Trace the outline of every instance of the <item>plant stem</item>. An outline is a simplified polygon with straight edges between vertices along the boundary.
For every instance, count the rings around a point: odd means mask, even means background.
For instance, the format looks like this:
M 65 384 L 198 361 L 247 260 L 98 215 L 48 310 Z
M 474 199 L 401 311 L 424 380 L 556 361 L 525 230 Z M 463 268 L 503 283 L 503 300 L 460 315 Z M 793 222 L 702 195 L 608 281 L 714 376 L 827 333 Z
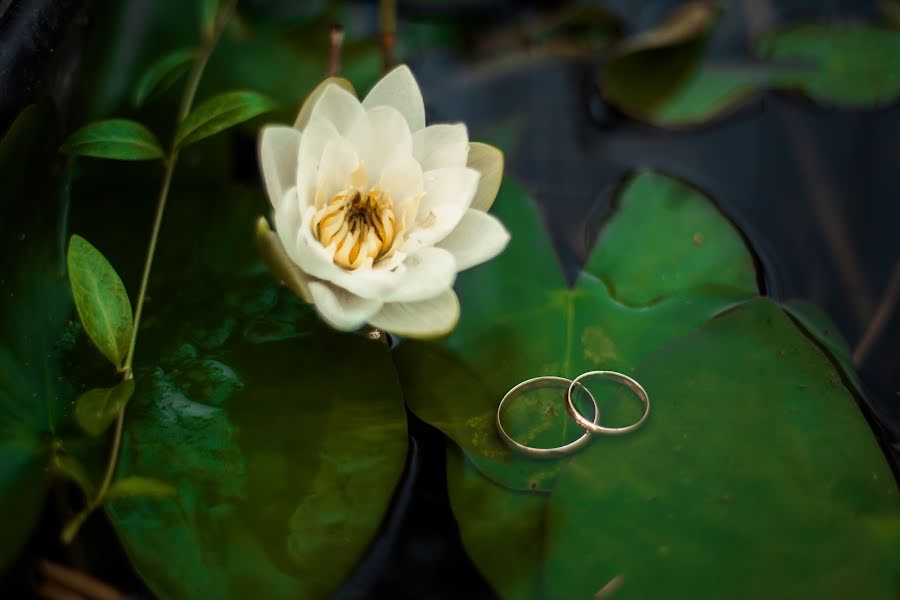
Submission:
M 123 367 L 123 380 L 133 379 L 133 361 L 141 318 L 157 243 L 173 175 L 179 152 L 175 144 L 176 134 L 173 138 L 168 157 L 165 162 L 165 171 L 156 209 L 136 305 L 132 332 L 128 351 Z M 230 0 L 217 16 L 212 35 L 206 38 L 200 49 L 184 91 L 175 123 L 175 133 L 190 111 L 202 76 L 212 52 L 234 11 L 237 0 Z M 73 538 L 81 524 L 89 514 L 103 503 L 114 478 L 123 432 L 125 405 L 122 405 L 117 412 L 111 449 L 103 479 L 96 494 L 81 513 L 76 516 L 63 531 L 63 541 L 67 543 Z
M 380 40 L 382 53 L 383 71 L 385 74 L 393 67 L 396 62 L 394 52 L 396 40 L 396 0 L 380 0 L 379 16 Z

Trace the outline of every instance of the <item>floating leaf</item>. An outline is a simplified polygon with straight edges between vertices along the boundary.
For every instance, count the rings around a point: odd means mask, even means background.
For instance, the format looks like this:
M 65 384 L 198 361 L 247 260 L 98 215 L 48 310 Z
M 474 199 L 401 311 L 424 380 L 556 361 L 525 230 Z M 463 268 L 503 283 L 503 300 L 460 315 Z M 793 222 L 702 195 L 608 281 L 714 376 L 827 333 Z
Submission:
M 156 596 L 164 598 L 244 598 L 263 589 L 271 597 L 328 597 L 338 590 L 368 550 L 381 525 L 406 462 L 408 438 L 403 400 L 387 347 L 359 336 L 338 334 L 320 324 L 314 312 L 271 279 L 254 246 L 254 221 L 259 212 L 260 191 L 187 175 L 173 190 L 158 247 L 157 264 L 171 267 L 154 271 L 153 297 L 170 299 L 149 303 L 140 338 L 135 396 L 129 402 L 117 478 L 151 477 L 174 487 L 178 494 L 170 501 L 153 498 L 118 498 L 104 506 L 135 568 Z M 133 180 L 113 184 L 105 173 L 80 180 L 78 201 L 89 198 L 113 207 L 121 194 L 115 185 L 138 186 Z M 121 229 L 87 219 L 78 228 L 102 246 L 115 248 Z M 211 214 L 198 197 L 214 193 L 221 209 Z M 140 265 L 140 251 L 130 260 Z
M 763 298 L 747 302 L 653 353 L 635 373 L 653 398 L 652 418 L 640 432 L 613 440 L 601 438 L 573 458 L 561 474 L 552 495 L 545 537 L 546 561 L 544 585 L 572 597 L 590 597 L 614 577 L 624 576 L 615 598 L 688 598 L 719 597 L 727 580 L 730 598 L 860 597 L 893 599 L 897 592 L 900 539 L 900 504 L 896 483 L 873 434 L 826 356 L 803 336 L 777 305 Z
M 171 87 L 190 67 L 196 56 L 196 50 L 192 48 L 185 48 L 170 52 L 152 64 L 140 79 L 137 85 L 134 98 L 134 105 L 140 106 L 150 99 L 161 94 Z
M 430 344 L 403 343 L 394 353 L 410 410 L 452 438 L 483 473 L 504 486 L 525 490 L 550 490 L 561 461 L 519 460 L 507 450 L 494 433 L 494 411 L 505 392 L 519 382 L 544 373 L 570 377 L 599 368 L 631 372 L 646 352 L 708 320 L 724 308 L 756 293 L 755 268 L 739 233 L 725 223 L 716 208 L 696 190 L 660 174 L 645 171 L 631 179 L 622 196 L 616 219 L 610 222 L 574 289 L 567 288 L 543 228 L 523 189 L 506 180 L 493 209 L 513 234 L 509 247 L 495 260 L 460 275 L 457 286 L 462 307 L 460 323 L 444 349 Z M 533 411 L 523 404 L 519 417 L 511 414 L 510 428 L 536 445 L 557 446 L 575 438 L 579 432 L 558 403 L 540 396 Z M 443 382 L 439 390 L 433 389 L 435 377 Z
M 624 41 L 605 65 L 601 80 L 601 85 L 605 98 L 626 112 L 641 116 L 652 115 L 671 99 L 694 76 L 707 35 L 716 19 L 717 10 L 710 2 L 692 1 L 677 6 L 668 17 L 655 27 Z
M 165 154 L 155 135 L 140 123 L 125 119 L 111 119 L 89 123 L 68 137 L 59 149 L 66 154 L 121 160 L 148 160 L 162 158 Z
M 758 68 L 734 67 L 715 65 L 705 65 L 692 71 L 690 75 L 659 102 L 643 110 L 622 106 L 623 110 L 638 118 L 659 126 L 678 128 L 703 124 L 720 117 L 742 105 L 749 97 L 765 88 L 770 78 L 769 72 Z
M 79 316 L 86 332 L 97 347 L 120 371 L 128 351 L 133 328 L 133 316 L 129 298 L 122 282 L 112 266 L 101 253 L 82 237 L 74 234 L 71 239 L 67 256 L 67 263 L 72 291 Z
M 114 480 L 107 492 L 105 500 L 108 501 L 125 498 L 169 498 L 173 497 L 177 494 L 177 490 L 172 486 L 162 481 L 148 477 L 130 476 Z
M 716 581 L 702 579 L 710 564 L 740 583 L 740 597 L 758 597 L 764 590 L 793 589 L 791 565 L 800 565 L 807 585 L 822 562 L 821 596 L 833 586 L 856 584 L 883 597 L 898 573 L 889 566 L 899 542 L 896 486 L 869 428 L 826 356 L 770 302 L 756 299 L 753 259 L 730 223 L 698 191 L 659 174 L 645 171 L 629 179 L 573 291 L 565 290 L 540 227 L 522 193 L 506 181 L 494 209 L 513 234 L 509 248 L 496 260 L 460 275 L 458 286 L 464 312 L 457 331 L 443 345 L 403 343 L 394 353 L 409 408 L 457 442 L 471 467 L 448 455 L 448 491 L 468 555 L 504 598 L 537 598 L 548 590 L 561 597 L 591 597 L 616 587 L 616 597 L 714 597 Z M 631 436 L 598 439 L 568 460 L 531 461 L 507 452 L 494 431 L 494 412 L 502 394 L 517 382 L 541 374 L 572 376 L 588 369 L 609 369 L 633 374 L 648 388 L 654 408 L 645 427 Z M 545 448 L 574 438 L 572 431 L 562 435 L 562 389 L 556 398 L 523 402 L 522 412 L 510 414 L 506 426 L 517 438 Z M 820 498 L 796 527 L 764 527 L 761 517 L 785 508 L 785 517 L 807 510 L 801 488 Z M 739 312 L 752 313 L 744 333 L 713 328 Z M 700 349 L 677 345 L 707 327 L 717 346 Z M 614 423 L 624 411 L 604 396 L 603 417 Z M 665 349 L 671 348 L 655 362 L 667 378 L 663 383 L 645 366 Z M 718 506 L 740 491 L 745 495 L 737 511 Z M 723 532 L 740 552 L 722 552 L 722 541 L 710 531 Z M 784 568 L 770 567 L 765 558 L 771 546 Z M 829 439 L 843 441 L 826 454 L 816 450 Z M 861 549 L 868 542 L 878 557 L 870 563 Z M 853 523 L 851 513 L 868 508 L 864 522 Z M 875 477 L 854 495 L 858 478 Z M 785 554 L 815 558 L 789 562 Z M 833 526 L 830 509 L 845 525 Z M 747 560 L 756 560 L 757 568 L 744 571 Z M 835 431 L 848 422 L 847 437 Z M 831 549 L 828 557 L 810 547 Z M 823 387 L 830 390 L 820 404 Z
M 220 94 L 209 99 L 195 107 L 182 123 L 176 137 L 175 146 L 180 148 L 191 144 L 264 113 L 273 109 L 275 105 L 270 99 L 259 93 L 248 91 L 233 91 Z
M 773 81 L 773 86 L 789 89 L 799 89 L 818 102 L 847 107 L 866 107 L 883 105 L 900 98 L 900 31 L 861 24 L 845 25 L 830 25 L 819 23 L 810 23 L 785 28 L 766 34 L 756 42 L 757 53 L 781 67 Z
M 76 401 L 75 418 L 80 427 L 90 435 L 97 436 L 103 433 L 113 421 L 121 408 L 126 405 L 134 390 L 134 381 L 130 379 L 121 382 L 114 387 L 93 389 L 80 395 Z

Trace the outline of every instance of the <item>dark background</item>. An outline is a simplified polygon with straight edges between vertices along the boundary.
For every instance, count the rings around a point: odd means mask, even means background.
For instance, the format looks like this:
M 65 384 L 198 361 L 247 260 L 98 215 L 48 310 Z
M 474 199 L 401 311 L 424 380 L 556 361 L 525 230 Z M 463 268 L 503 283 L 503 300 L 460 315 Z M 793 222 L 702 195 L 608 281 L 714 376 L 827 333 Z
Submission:
M 797 96 L 769 93 L 758 95 L 729 117 L 688 131 L 667 131 L 636 122 L 604 103 L 595 86 L 602 58 L 587 52 L 566 54 L 532 51 L 527 41 L 503 49 L 507 61 L 485 49 L 487 39 L 517 31 L 556 8 L 553 2 L 447 0 L 439 2 L 398 2 L 400 51 L 406 25 L 427 22 L 454 29 L 461 43 L 431 47 L 427 42 L 408 45 L 401 58 L 410 64 L 423 89 L 429 121 L 466 121 L 474 140 L 497 135 L 498 128 L 516 142 L 507 156 L 507 175 L 521 180 L 540 204 L 567 276 L 573 281 L 589 251 L 619 181 L 628 170 L 648 165 L 687 180 L 707 191 L 749 239 L 762 264 L 767 293 L 780 300 L 805 299 L 820 307 L 832 318 L 852 349 L 861 339 L 898 268 L 900 253 L 900 107 L 895 105 L 866 110 L 836 110 Z M 373 549 L 339 597 L 445 598 L 490 596 L 490 591 L 463 553 L 446 498 L 442 436 L 410 415 L 412 446 L 407 475 Z M 51 95 L 66 120 L 74 88 L 82 84 L 84 49 L 111 2 L 80 0 L 0 0 L 0 132 L 4 131 L 24 106 Z M 727 2 L 707 50 L 707 61 L 732 64 L 751 64 L 747 47 L 756 35 L 776 25 L 809 19 L 878 21 L 879 4 L 865 1 L 736 0 Z M 46 518 L 3 587 L 26 592 L 32 560 L 42 556 L 73 563 L 127 590 L 145 594 L 101 514 L 90 519 L 76 557 L 55 543 L 59 525 L 50 506 Z M 896 453 L 900 430 L 900 318 L 891 310 L 883 330 L 859 368 L 866 394 L 864 400 L 881 436 Z M 624 21 L 627 31 L 638 31 L 656 24 L 677 2 L 666 0 L 608 0 L 600 3 Z M 275 19 L 315 10 L 320 3 L 285 0 L 243 0 L 241 10 Z M 351 1 L 353 20 L 343 25 L 359 34 L 377 34 L 377 5 Z M 139 37 L 155 0 L 133 0 L 121 35 Z M 256 175 L 252 139 L 235 149 L 237 172 L 251 181 Z

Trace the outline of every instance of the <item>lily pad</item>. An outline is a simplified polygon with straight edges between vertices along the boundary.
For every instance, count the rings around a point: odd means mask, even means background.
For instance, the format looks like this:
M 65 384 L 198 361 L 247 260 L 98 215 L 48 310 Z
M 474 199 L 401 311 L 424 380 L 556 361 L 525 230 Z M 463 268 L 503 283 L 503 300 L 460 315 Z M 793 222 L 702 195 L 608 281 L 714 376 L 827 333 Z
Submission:
M 643 363 L 636 374 L 653 398 L 652 420 L 635 435 L 597 440 L 565 466 L 551 497 L 546 535 L 545 586 L 573 597 L 589 597 L 618 577 L 617 598 L 686 598 L 709 597 L 758 598 L 837 597 L 896 598 L 900 579 L 900 501 L 895 480 L 873 435 L 828 358 L 801 334 L 778 306 L 765 299 L 749 301 L 662 348 Z
M 494 414 L 500 398 L 518 382 L 541 375 L 573 377 L 585 371 L 600 368 L 631 372 L 647 353 L 709 319 L 724 308 L 757 293 L 754 263 L 740 236 L 699 191 L 663 175 L 647 171 L 632 176 L 623 191 L 615 218 L 609 222 L 574 289 L 566 286 L 539 218 L 524 191 L 512 181 L 505 182 L 493 210 L 513 234 L 511 244 L 499 258 L 460 275 L 457 287 L 463 309 L 458 328 L 441 349 L 433 345 L 404 343 L 394 353 L 410 410 L 451 437 L 482 472 L 500 485 L 522 490 L 550 490 L 560 463 L 518 459 L 499 441 L 494 430 Z M 541 397 L 533 408 L 525 405 L 509 417 L 512 435 L 542 447 L 557 446 L 577 437 L 578 432 L 556 399 Z
M 319 324 L 314 313 L 270 277 L 254 244 L 254 220 L 266 202 L 261 190 L 210 182 L 185 168 L 175 180 L 160 241 L 135 356 L 136 391 L 128 404 L 118 478 L 151 478 L 175 489 L 175 497 L 120 497 L 105 504 L 108 514 L 137 572 L 160 598 L 245 598 L 264 590 L 266 597 L 328 597 L 336 591 L 366 552 L 381 523 L 406 462 L 408 437 L 402 397 L 388 348 L 361 336 L 337 334 Z M 87 167 L 72 189 L 90 213 L 115 205 L 121 189 L 150 186 L 137 173 L 121 181 Z M 120 257 L 123 275 L 135 271 L 132 242 L 120 229 L 81 215 L 72 217 L 79 230 Z M 209 197 L 215 197 L 220 210 L 209 212 Z
M 660 23 L 623 41 L 615 50 L 602 71 L 600 86 L 606 99 L 626 113 L 652 121 L 661 118 L 668 105 L 679 104 L 677 99 L 684 94 L 682 88 L 704 84 L 711 91 L 718 91 L 717 96 L 704 97 L 704 103 L 710 102 L 713 107 L 723 102 L 722 91 L 714 88 L 713 81 L 698 80 L 697 73 L 701 53 L 709 33 L 716 20 L 717 9 L 710 2 L 692 1 L 678 6 Z M 683 113 L 684 105 L 678 107 Z
M 900 31 L 863 24 L 831 25 L 822 23 L 807 23 L 774 31 L 763 36 L 756 43 L 757 52 L 780 68 L 773 80 L 773 86 L 788 89 L 798 89 L 817 101 L 831 105 L 862 108 L 882 105 L 896 100 L 900 95 Z
M 835 480 L 822 475 L 831 455 L 837 476 L 855 479 L 857 472 L 877 476 L 880 487 L 860 490 L 861 503 L 871 502 L 889 511 L 870 528 L 884 528 L 875 550 L 881 568 L 897 556 L 896 497 L 895 484 L 874 438 L 828 356 L 769 301 L 756 300 L 756 274 L 752 257 L 737 232 L 705 196 L 688 186 L 658 173 L 642 172 L 629 179 L 574 289 L 562 287 L 544 237 L 523 193 L 506 183 L 494 208 L 512 233 L 512 244 L 500 258 L 460 277 L 459 290 L 464 309 L 459 329 L 442 347 L 402 345 L 395 353 L 408 404 L 416 414 L 446 433 L 463 451 L 468 467 L 451 451 L 448 460 L 448 489 L 466 551 L 503 598 L 588 597 L 602 595 L 689 597 L 718 595 L 722 588 L 689 588 L 673 566 L 665 592 L 646 566 L 675 550 L 683 553 L 677 568 L 718 564 L 738 578 L 731 556 L 744 555 L 724 550 L 711 525 L 676 549 L 656 537 L 656 531 L 676 531 L 687 540 L 692 521 L 679 521 L 677 510 L 656 513 L 652 500 L 614 507 L 578 494 L 596 489 L 613 496 L 626 489 L 629 501 L 642 492 L 681 486 L 683 478 L 704 479 L 708 491 L 717 478 L 704 475 L 703 467 L 735 470 L 725 481 L 751 492 L 761 473 L 752 463 L 758 453 L 768 460 L 793 460 L 814 475 L 798 484 L 824 493 Z M 610 369 L 632 374 L 647 386 L 654 408 L 646 427 L 632 436 L 597 439 L 573 458 L 551 462 L 528 460 L 507 453 L 493 430 L 494 409 L 506 389 L 524 379 L 546 373 L 571 377 L 590 369 Z M 753 314 L 744 326 L 755 334 L 715 340 L 727 346 L 691 354 L 667 372 L 667 385 L 659 389 L 641 364 L 708 326 L 744 312 Z M 828 415 L 806 412 L 803 420 L 793 421 L 789 408 L 778 411 L 755 391 L 753 374 L 770 368 L 754 359 L 762 357 L 777 364 L 782 354 L 799 356 L 763 386 L 785 396 L 793 388 L 810 403 L 822 387 L 829 387 Z M 862 539 L 848 533 L 853 526 L 832 527 L 823 508 L 780 539 L 777 552 L 804 551 L 808 536 L 835 548 L 846 540 L 858 551 Z M 574 437 L 548 416 L 548 406 L 512 415 L 509 426 L 534 445 L 551 445 Z M 679 435 L 712 439 L 693 455 L 700 458 L 678 470 L 671 464 L 679 450 L 663 418 L 678 412 Z M 758 554 L 765 554 L 772 532 L 757 522 L 754 529 L 741 530 L 744 513 L 720 524 L 741 531 Z M 831 427 L 849 421 L 847 445 L 819 457 L 813 445 L 805 442 L 808 429 L 812 440 L 836 439 Z M 653 445 L 653 453 L 615 455 L 620 447 L 646 438 L 661 427 L 669 447 Z M 746 583 L 756 596 L 779 589 L 789 570 L 755 571 L 765 588 Z M 745 416 L 748 424 L 767 423 L 778 443 L 797 451 L 773 456 L 767 435 L 739 430 Z M 696 394 L 672 383 L 678 375 L 719 379 Z M 731 413 L 732 377 L 748 400 L 756 396 L 758 405 Z M 631 544 L 622 555 L 633 562 L 609 561 L 613 567 L 601 569 L 602 557 L 609 559 L 622 544 Z M 802 510 L 799 493 L 785 499 L 787 515 Z M 615 537 L 606 535 L 609 518 L 625 522 Z M 863 572 L 851 563 L 842 571 L 853 581 Z M 559 500 L 564 478 L 575 478 L 564 497 Z M 853 557 L 835 549 L 823 564 L 834 565 L 833 556 Z M 668 410 L 656 408 L 658 394 L 671 404 Z M 546 298 L 566 298 L 562 311 Z M 704 497 L 710 504 L 735 491 Z M 836 515 L 847 518 L 848 508 L 838 506 Z M 561 391 L 554 416 L 563 412 Z M 700 419 L 699 431 L 689 426 L 692 419 Z M 712 586 L 717 581 L 709 577 L 699 585 Z M 654 474 L 637 478 L 642 468 Z M 669 387 L 684 391 L 667 396 Z M 684 497 L 672 491 L 676 504 Z M 781 498 L 769 485 L 770 497 Z

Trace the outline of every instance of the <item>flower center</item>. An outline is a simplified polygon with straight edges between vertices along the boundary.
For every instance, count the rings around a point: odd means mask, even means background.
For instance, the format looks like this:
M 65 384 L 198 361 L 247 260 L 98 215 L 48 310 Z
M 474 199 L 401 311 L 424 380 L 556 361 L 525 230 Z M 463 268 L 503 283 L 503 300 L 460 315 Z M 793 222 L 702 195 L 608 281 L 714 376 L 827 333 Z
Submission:
M 334 262 L 347 269 L 356 269 L 366 264 L 370 265 L 382 258 L 391 250 L 396 235 L 394 209 L 393 204 L 388 194 L 376 188 L 372 188 L 364 194 L 357 190 L 346 190 L 334 195 L 328 202 L 317 211 L 313 223 L 313 231 L 324 247 L 334 246 Z

